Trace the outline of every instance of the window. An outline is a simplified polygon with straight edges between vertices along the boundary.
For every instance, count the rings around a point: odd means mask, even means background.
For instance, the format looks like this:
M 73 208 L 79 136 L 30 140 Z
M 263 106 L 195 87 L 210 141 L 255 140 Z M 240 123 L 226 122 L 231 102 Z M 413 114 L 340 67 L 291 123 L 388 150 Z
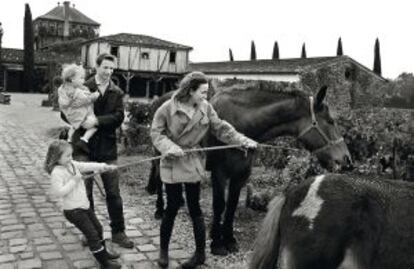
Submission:
M 111 46 L 110 53 L 112 55 L 116 57 L 118 57 L 118 53 L 119 47 L 117 46 Z
M 141 58 L 144 59 L 149 59 L 149 53 L 147 52 L 142 52 L 141 54 Z
M 349 67 L 348 66 L 345 70 L 345 74 L 344 75 L 347 81 L 348 80 L 355 80 L 355 72 L 353 68 Z
M 63 34 L 63 24 L 59 23 L 57 27 L 57 34 L 60 36 L 64 35 Z
M 176 52 L 174 51 L 170 51 L 169 58 L 169 63 L 175 64 L 176 60 Z

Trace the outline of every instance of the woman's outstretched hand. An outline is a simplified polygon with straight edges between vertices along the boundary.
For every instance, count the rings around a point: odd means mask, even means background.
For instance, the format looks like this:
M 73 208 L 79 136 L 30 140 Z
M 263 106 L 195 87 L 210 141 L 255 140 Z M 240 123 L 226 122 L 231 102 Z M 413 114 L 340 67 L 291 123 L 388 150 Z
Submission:
M 249 149 L 256 149 L 258 147 L 258 143 L 255 141 L 251 139 L 246 139 L 248 140 L 245 140 L 242 144 L 243 147 Z

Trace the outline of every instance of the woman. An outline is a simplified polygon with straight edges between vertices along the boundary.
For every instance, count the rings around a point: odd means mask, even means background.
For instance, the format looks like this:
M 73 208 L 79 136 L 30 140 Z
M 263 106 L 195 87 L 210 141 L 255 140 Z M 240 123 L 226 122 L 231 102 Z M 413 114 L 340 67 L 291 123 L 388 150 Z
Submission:
M 165 185 L 167 197 L 167 207 L 161 223 L 160 232 L 160 253 L 158 263 L 162 268 L 167 267 L 169 262 L 168 247 L 176 216 L 179 208 L 183 185 L 184 185 L 187 204 L 192 221 L 196 247 L 195 254 L 181 266 L 184 268 L 193 268 L 205 262 L 205 227 L 203 215 L 199 204 L 200 190 L 200 182 L 205 176 L 205 154 L 198 152 L 185 155 L 184 150 L 192 148 L 197 148 L 205 135 L 209 131 L 224 143 L 233 144 L 240 144 L 247 148 L 257 148 L 256 142 L 239 133 L 227 122 L 220 119 L 211 104 L 207 102 L 208 78 L 202 72 L 192 72 L 184 77 L 177 92 L 156 111 L 151 128 L 151 138 L 154 145 L 165 158 L 161 159 L 160 168 L 161 179 Z

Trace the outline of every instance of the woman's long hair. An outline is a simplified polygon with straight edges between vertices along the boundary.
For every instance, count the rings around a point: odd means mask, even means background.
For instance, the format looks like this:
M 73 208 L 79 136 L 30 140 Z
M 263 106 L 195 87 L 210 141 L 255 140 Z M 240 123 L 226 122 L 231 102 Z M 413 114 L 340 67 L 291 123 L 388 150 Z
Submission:
M 62 140 L 59 140 L 52 142 L 49 146 L 44 164 L 44 168 L 47 173 L 51 174 L 56 165 L 58 165 L 61 157 L 65 150 L 72 146 L 66 141 Z

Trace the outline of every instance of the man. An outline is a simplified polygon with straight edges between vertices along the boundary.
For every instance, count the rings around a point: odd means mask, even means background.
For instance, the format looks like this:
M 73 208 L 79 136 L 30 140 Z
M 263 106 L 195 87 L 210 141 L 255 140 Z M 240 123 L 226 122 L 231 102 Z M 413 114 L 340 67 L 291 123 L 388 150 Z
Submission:
M 96 75 L 85 82 L 85 86 L 92 92 L 99 91 L 100 97 L 94 102 L 94 111 L 96 118 L 88 118 L 84 123 L 85 128 L 95 127 L 99 130 L 92 136 L 88 144 L 89 150 L 88 154 L 83 150 L 75 145 L 81 133 L 76 131 L 72 139 L 74 147 L 74 155 L 76 160 L 87 160 L 112 164 L 116 164 L 117 158 L 116 130 L 122 123 L 124 119 L 123 93 L 111 80 L 111 76 L 114 70 L 116 63 L 116 58 L 109 54 L 100 54 L 96 60 Z M 101 175 L 106 195 L 107 207 L 110 219 L 110 224 L 112 232 L 112 241 L 122 247 L 129 248 L 133 248 L 134 244 L 125 234 L 125 223 L 123 213 L 123 206 L 119 186 L 119 175 L 116 171 L 102 173 Z M 92 210 L 94 208 L 93 195 L 92 189 L 93 185 L 93 180 L 86 180 L 86 187 Z

